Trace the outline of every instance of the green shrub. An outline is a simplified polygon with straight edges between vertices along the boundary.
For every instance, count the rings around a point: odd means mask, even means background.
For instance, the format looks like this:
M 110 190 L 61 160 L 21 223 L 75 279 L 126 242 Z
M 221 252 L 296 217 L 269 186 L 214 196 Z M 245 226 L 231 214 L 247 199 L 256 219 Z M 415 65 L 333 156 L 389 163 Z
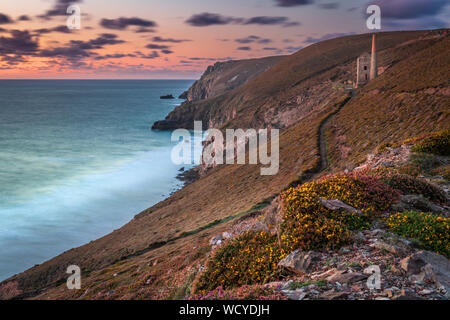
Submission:
M 438 155 L 446 156 L 450 156 L 450 129 L 437 132 L 425 138 L 417 144 L 413 146 L 412 151 L 417 152 L 430 153 Z
M 439 216 L 429 213 L 417 212 L 411 211 L 394 214 L 387 219 L 388 226 L 396 233 L 402 236 L 415 239 L 419 241 L 421 247 L 425 249 L 434 251 L 445 256 L 450 257 L 450 219 Z

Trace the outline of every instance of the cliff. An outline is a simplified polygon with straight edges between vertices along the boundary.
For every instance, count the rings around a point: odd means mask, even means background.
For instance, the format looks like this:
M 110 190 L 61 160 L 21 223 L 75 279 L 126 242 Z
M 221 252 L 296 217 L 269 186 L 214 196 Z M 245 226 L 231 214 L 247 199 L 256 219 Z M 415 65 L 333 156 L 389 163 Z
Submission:
M 285 57 L 283 56 L 275 56 L 257 59 L 239 60 L 232 60 L 224 62 L 218 62 L 211 66 L 209 66 L 199 80 L 197 80 L 185 94 L 186 100 L 190 102 L 202 100 L 218 96 L 224 93 L 232 90 L 242 85 L 259 74 L 266 71 Z
M 380 33 L 378 37 L 379 64 L 384 70 L 383 74 L 350 96 L 343 83 L 354 78 L 356 58 L 363 52 L 370 50 L 370 35 L 366 34 L 335 39 L 312 45 L 284 59 L 240 86 L 217 96 L 202 100 L 187 102 L 174 110 L 166 119 L 190 129 L 194 120 L 202 120 L 207 127 L 228 128 L 280 127 L 280 172 L 274 176 L 260 176 L 260 165 L 225 165 L 214 168 L 206 175 L 160 203 L 139 214 L 125 226 L 102 238 L 64 253 L 7 280 L 0 285 L 0 292 L 14 292 L 7 298 L 108 299 L 126 298 L 139 299 L 183 298 L 194 292 L 194 288 L 209 290 L 202 275 L 214 279 L 214 267 L 204 271 L 206 266 L 230 266 L 213 259 L 223 243 L 211 239 L 225 232 L 241 237 L 245 226 L 252 226 L 252 219 L 280 214 L 276 201 L 282 201 L 286 189 L 331 173 L 354 170 L 364 164 L 368 154 L 376 154 L 383 143 L 401 144 L 408 139 L 425 136 L 435 131 L 448 129 L 450 97 L 450 38 L 447 30 Z M 333 242 L 315 243 L 310 247 L 321 252 L 316 260 L 322 267 L 330 259 L 338 262 L 335 269 L 345 266 L 347 271 L 327 281 L 323 297 L 358 297 L 357 293 L 341 292 L 332 282 L 342 276 L 349 284 L 352 271 L 349 265 L 357 262 L 360 253 L 367 263 L 373 258 L 385 267 L 383 276 L 394 287 L 396 277 L 386 265 L 399 266 L 400 259 L 419 253 L 409 247 L 404 250 L 401 244 L 386 244 L 392 238 L 389 232 L 382 238 L 375 223 L 372 230 L 358 219 L 351 228 L 368 227 L 362 231 L 364 239 L 358 244 L 351 241 L 359 232 L 345 231 Z M 417 186 L 421 180 L 406 180 L 402 185 L 386 186 L 380 179 L 364 176 L 365 185 L 357 184 L 358 189 L 349 189 L 335 180 L 325 180 L 324 190 L 344 190 L 349 193 L 322 193 L 326 200 L 339 199 L 357 210 L 365 210 L 364 203 L 372 203 L 379 216 L 390 214 L 390 205 L 413 192 L 404 186 Z M 275 236 L 269 229 L 271 222 L 262 227 L 263 238 L 250 239 L 249 243 L 261 243 L 258 247 L 230 248 L 226 238 L 224 248 L 236 253 L 254 250 L 258 259 L 270 256 L 273 261 L 264 265 L 276 266 L 282 257 Z M 83 270 L 83 290 L 69 291 L 65 289 L 66 266 L 78 264 Z M 440 196 L 442 192 L 425 184 L 421 191 L 433 204 L 444 208 L 446 199 Z M 275 280 L 268 278 L 240 274 L 240 278 L 256 285 Z M 317 212 L 326 222 L 331 211 L 315 202 Z M 432 169 L 445 171 L 445 159 L 438 157 L 430 162 L 442 164 Z M 308 281 L 328 270 L 311 270 Z M 299 243 L 289 243 L 288 255 L 300 247 Z M 385 197 L 383 204 L 370 195 L 379 193 Z M 276 257 L 268 254 L 261 256 L 260 248 L 277 253 Z M 413 176 L 433 176 L 431 169 Z M 332 249 L 338 247 L 353 253 L 347 255 Z M 407 168 L 400 169 L 410 174 L 412 164 L 406 160 Z M 320 164 L 325 156 L 330 161 L 325 169 Z M 308 230 L 312 238 L 321 237 L 315 230 Z M 280 270 L 260 270 L 276 276 Z M 247 260 L 242 262 L 257 267 L 261 265 Z M 298 239 L 299 234 L 291 233 L 289 239 Z M 393 158 L 402 152 L 393 148 Z M 386 243 L 368 246 L 369 241 Z M 381 160 L 378 167 L 384 166 L 389 161 Z M 230 289 L 241 284 L 237 282 L 229 284 Z M 284 232 L 294 230 L 283 224 Z M 400 281 L 409 281 L 405 272 Z M 404 208 L 408 207 L 408 198 L 404 198 Z M 293 209 L 300 213 L 303 208 L 298 206 Z M 418 288 L 414 294 L 430 288 Z M 369 198 L 359 198 L 362 193 Z M 295 220 L 283 220 L 295 224 Z M 365 255 L 370 252 L 369 260 Z
M 256 59 L 236 60 L 232 60 L 224 62 L 218 62 L 211 66 L 209 66 L 200 79 L 195 82 L 189 89 L 180 96 L 180 98 L 188 100 L 180 106 L 188 113 L 190 109 L 190 103 L 220 96 L 243 85 L 258 75 L 266 71 L 283 59 L 285 56 L 275 56 Z M 153 126 L 153 129 L 162 130 L 169 130 L 181 127 L 186 127 L 182 120 L 175 117 L 169 117 L 164 120 L 156 122 Z

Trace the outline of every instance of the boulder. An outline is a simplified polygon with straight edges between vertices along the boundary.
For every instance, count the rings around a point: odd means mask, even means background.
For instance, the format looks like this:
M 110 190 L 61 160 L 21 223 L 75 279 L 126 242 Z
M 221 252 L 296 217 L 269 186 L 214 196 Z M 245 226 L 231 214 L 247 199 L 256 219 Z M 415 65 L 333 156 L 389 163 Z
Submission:
M 421 279 L 433 281 L 438 288 L 446 297 L 450 297 L 450 260 L 443 256 L 432 252 L 423 250 L 416 253 L 400 261 L 400 266 L 409 274 L 419 280 Z
M 313 269 L 316 264 L 320 259 L 320 254 L 313 251 L 305 252 L 298 250 L 296 250 L 279 262 L 278 265 L 285 268 L 290 271 L 296 273 L 300 274 L 304 274 L 309 272 Z
M 223 236 L 221 235 L 223 234 L 218 234 L 220 235 L 217 235 L 210 239 L 209 244 L 210 242 L 210 245 L 214 246 L 222 244 L 223 241 L 225 240 Z
M 335 283 L 335 282 L 339 282 L 341 284 L 350 284 L 361 281 L 368 278 L 368 275 L 363 274 L 358 272 L 351 272 L 353 273 L 334 274 L 328 277 L 327 281 Z
M 322 293 L 319 297 L 319 299 L 326 300 L 341 300 L 347 298 L 347 297 L 350 293 L 351 292 L 341 291 L 343 292 L 338 292 L 333 289 Z
M 435 204 L 426 198 L 422 195 L 410 194 L 412 195 L 405 195 L 401 196 L 400 202 L 397 203 L 392 206 L 393 210 L 401 212 L 410 210 L 414 210 L 426 212 L 431 212 L 436 214 L 440 214 L 444 215 L 448 218 L 448 210 L 445 208 Z
M 334 211 L 342 209 L 350 213 L 353 213 L 362 214 L 362 212 L 346 204 L 339 200 L 331 200 L 323 199 L 324 198 L 320 199 L 322 205 L 327 208 Z

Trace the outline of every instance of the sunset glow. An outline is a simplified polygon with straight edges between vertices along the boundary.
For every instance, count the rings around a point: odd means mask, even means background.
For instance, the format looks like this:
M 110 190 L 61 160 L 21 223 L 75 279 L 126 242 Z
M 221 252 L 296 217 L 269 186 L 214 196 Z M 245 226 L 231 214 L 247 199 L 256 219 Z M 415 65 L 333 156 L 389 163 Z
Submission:
M 353 0 L 344 2 L 263 0 L 196 1 L 180 0 L 175 1 L 111 0 L 2 0 L 0 4 L 0 78 L 135 78 L 140 79 L 197 78 L 207 66 L 217 61 L 289 54 L 318 41 L 346 34 L 369 32 L 365 27 L 367 0 Z M 409 12 L 400 5 L 415 1 L 397 1 L 397 6 L 390 6 L 387 0 L 371 1 L 382 6 L 384 18 L 382 31 L 449 27 L 449 8 L 446 1 L 431 1 L 427 7 L 415 12 Z M 70 4 L 77 4 L 81 10 L 81 29 L 71 31 L 65 26 L 68 15 L 64 12 Z

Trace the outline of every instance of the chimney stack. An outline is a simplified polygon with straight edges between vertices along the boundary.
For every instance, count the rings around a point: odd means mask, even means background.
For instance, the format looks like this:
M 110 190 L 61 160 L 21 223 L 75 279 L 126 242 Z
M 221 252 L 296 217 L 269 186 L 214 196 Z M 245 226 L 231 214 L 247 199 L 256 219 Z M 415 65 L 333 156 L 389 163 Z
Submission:
M 372 52 L 371 57 L 370 76 L 370 80 L 371 80 L 375 79 L 378 75 L 377 53 L 376 44 L 376 36 L 377 35 L 373 34 L 372 39 Z

